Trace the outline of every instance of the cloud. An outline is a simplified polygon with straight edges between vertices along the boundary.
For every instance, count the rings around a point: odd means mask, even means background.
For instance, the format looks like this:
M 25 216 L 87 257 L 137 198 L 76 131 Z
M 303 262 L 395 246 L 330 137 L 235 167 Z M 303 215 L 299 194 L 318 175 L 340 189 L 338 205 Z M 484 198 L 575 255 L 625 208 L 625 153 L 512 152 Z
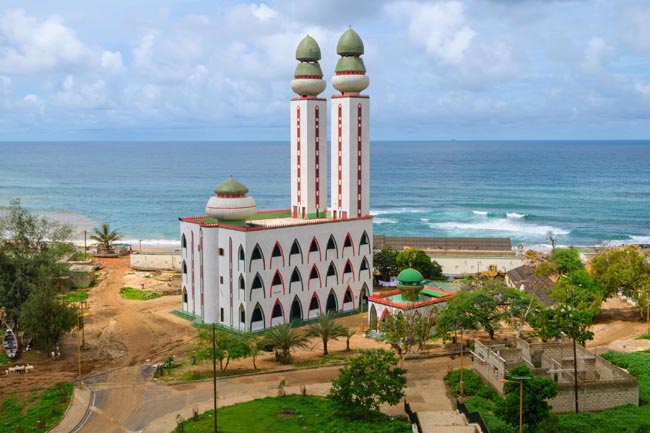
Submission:
M 640 81 L 634 85 L 634 89 L 639 93 L 645 97 L 650 97 L 650 84 Z
M 588 41 L 585 54 L 584 64 L 586 68 L 593 70 L 601 69 L 604 65 L 615 53 L 615 49 L 603 39 L 599 37 L 593 37 Z
M 29 73 L 45 71 L 61 68 L 68 69 L 81 67 L 90 60 L 90 51 L 77 37 L 74 31 L 62 24 L 60 18 L 56 16 L 51 16 L 44 20 L 40 21 L 33 17 L 28 16 L 24 10 L 7 10 L 0 17 L 0 73 L 9 74 Z
M 450 1 L 432 4 L 426 3 L 400 2 L 390 7 L 393 12 L 406 16 L 409 22 L 408 31 L 411 40 L 414 44 L 424 47 L 427 53 L 434 56 L 446 64 L 459 64 L 463 59 L 465 53 L 477 34 L 468 24 L 464 12 L 464 7 L 462 3 L 457 1 Z
M 121 53 L 119 51 L 115 52 L 108 51 L 104 51 L 101 56 L 101 67 L 107 71 L 114 73 L 120 73 L 124 71 L 124 66 Z
M 252 4 L 251 9 L 253 13 L 258 19 L 262 21 L 266 21 L 279 15 L 278 13 L 265 4 L 263 3 L 259 5 Z

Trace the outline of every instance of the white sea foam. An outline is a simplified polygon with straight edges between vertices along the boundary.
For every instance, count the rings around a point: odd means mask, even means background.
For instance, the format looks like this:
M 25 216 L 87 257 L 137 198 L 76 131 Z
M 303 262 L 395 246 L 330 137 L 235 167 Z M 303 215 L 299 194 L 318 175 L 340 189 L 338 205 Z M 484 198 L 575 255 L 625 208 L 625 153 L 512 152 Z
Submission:
M 391 218 L 386 218 L 376 217 L 374 218 L 373 219 L 373 223 L 378 224 L 397 224 L 399 220 Z
M 427 222 L 431 219 L 428 218 L 420 218 L 420 221 Z
M 489 215 L 488 214 L 488 212 L 486 211 L 473 210 L 472 213 L 476 215 L 485 216 Z
M 370 209 L 370 215 L 377 216 L 375 215 L 392 214 L 401 214 L 418 213 L 422 213 L 429 212 L 431 209 L 417 208 L 399 207 L 397 208 L 375 209 Z
M 483 231 L 492 232 L 496 232 L 519 233 L 533 235 L 544 235 L 552 230 L 555 234 L 565 235 L 571 232 L 565 229 L 546 225 L 530 225 L 521 220 L 510 220 L 498 219 L 496 220 L 488 220 L 476 223 L 452 222 L 427 223 L 430 228 L 442 230 L 449 233 L 456 234 L 463 232 L 479 232 Z
M 506 214 L 507 218 L 516 219 L 522 219 L 527 217 L 529 215 L 514 212 L 510 212 Z

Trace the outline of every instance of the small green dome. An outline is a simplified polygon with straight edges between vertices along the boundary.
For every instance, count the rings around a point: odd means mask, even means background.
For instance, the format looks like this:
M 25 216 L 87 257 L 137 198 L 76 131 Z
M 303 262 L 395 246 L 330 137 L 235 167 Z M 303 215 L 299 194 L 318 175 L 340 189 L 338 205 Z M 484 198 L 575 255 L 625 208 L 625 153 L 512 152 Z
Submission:
M 338 61 L 334 72 L 349 72 L 347 71 L 361 72 L 365 73 L 366 71 L 364 63 L 362 58 L 357 57 L 341 57 Z
M 308 35 L 306 35 L 299 44 L 296 50 L 296 59 L 302 62 L 309 61 L 317 61 L 321 59 L 321 52 L 318 44 L 315 39 Z
M 323 75 L 322 71 L 318 63 L 314 63 L 300 62 L 296 67 L 295 71 L 294 76 L 298 77 L 299 76 L 315 76 L 322 77 Z
M 217 194 L 245 194 L 249 191 L 247 187 L 235 179 L 231 177 L 220 184 L 214 189 Z
M 362 41 L 359 35 L 350 27 L 340 38 L 337 44 L 337 54 L 344 56 L 359 56 L 364 54 L 364 46 Z
M 424 279 L 421 273 L 415 269 L 411 268 L 407 268 L 400 272 L 397 278 L 399 283 L 402 283 L 410 285 L 417 284 L 421 283 Z

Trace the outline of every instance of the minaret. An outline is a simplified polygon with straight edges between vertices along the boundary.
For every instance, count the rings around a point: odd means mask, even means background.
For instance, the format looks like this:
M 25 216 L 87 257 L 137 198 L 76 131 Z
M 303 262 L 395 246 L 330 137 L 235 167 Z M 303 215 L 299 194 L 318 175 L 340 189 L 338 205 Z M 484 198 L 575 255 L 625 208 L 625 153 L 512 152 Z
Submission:
M 292 90 L 300 96 L 291 100 L 291 208 L 293 217 L 306 219 L 324 216 L 327 208 L 327 148 L 326 125 L 327 113 L 326 100 L 317 97 L 327 87 L 318 61 L 322 58 L 318 43 L 308 34 L 299 44 L 296 51 L 296 59 L 300 62 L 295 69 L 295 78 L 291 83 Z
M 364 52 L 363 42 L 355 31 L 350 28 L 340 38 L 337 45 L 337 53 L 341 56 L 336 66 L 336 74 L 332 79 L 332 86 L 342 94 L 332 95 L 331 106 L 331 138 L 332 146 L 331 169 L 331 210 L 334 218 L 351 218 L 369 215 L 369 145 L 369 96 L 359 94 L 369 86 L 369 79 L 365 74 L 366 70 L 363 61 L 360 57 Z

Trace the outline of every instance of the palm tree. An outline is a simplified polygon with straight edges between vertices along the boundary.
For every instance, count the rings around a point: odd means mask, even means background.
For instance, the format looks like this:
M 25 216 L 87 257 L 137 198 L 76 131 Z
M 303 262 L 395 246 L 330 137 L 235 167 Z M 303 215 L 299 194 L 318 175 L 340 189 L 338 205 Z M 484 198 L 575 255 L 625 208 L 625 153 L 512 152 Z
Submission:
M 325 313 L 320 313 L 317 318 L 316 322 L 310 325 L 307 331 L 307 335 L 311 337 L 318 337 L 322 339 L 323 343 L 323 354 L 324 356 L 328 355 L 328 340 L 337 340 L 338 337 L 346 335 L 346 328 L 339 322 L 335 319 L 334 312 L 330 310 Z
M 100 229 L 95 228 L 95 234 L 89 237 L 93 240 L 99 242 L 104 250 L 109 251 L 111 250 L 111 244 L 121 238 L 121 235 L 115 230 L 110 230 L 109 224 L 103 223 Z
M 288 364 L 290 361 L 290 351 L 294 348 L 306 348 L 308 344 L 307 336 L 292 328 L 290 323 L 284 323 L 272 329 L 266 333 L 264 340 L 264 344 L 273 348 L 276 354 L 276 359 L 280 361 L 283 364 Z
M 352 337 L 353 336 L 357 333 L 356 329 L 352 328 L 346 328 L 344 335 L 346 338 L 346 352 L 348 352 L 351 350 L 350 347 L 350 341 Z

